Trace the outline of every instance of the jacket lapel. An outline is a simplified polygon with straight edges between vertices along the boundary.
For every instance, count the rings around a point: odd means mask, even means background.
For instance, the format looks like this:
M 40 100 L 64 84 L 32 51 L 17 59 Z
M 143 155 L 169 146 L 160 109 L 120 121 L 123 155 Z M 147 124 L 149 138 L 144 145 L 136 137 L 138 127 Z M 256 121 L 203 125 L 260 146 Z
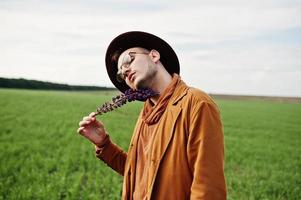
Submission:
M 138 120 L 135 128 L 133 137 L 132 137 L 131 141 L 127 154 L 127 158 L 125 166 L 124 176 L 123 195 L 123 199 L 132 199 L 133 195 L 134 185 L 135 182 L 133 173 L 134 173 L 136 169 L 137 151 L 137 142 L 140 134 L 141 122 L 143 121 L 139 120 Z

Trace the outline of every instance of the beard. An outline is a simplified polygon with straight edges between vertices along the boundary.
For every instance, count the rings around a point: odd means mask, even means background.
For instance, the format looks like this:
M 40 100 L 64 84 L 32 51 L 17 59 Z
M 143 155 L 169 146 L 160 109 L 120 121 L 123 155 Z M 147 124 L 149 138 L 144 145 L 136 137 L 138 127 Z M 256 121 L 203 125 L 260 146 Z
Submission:
M 138 78 L 134 81 L 135 83 L 136 90 L 137 89 L 141 89 L 150 88 L 154 80 L 154 76 L 155 77 L 157 73 L 157 69 L 153 66 L 152 65 L 148 65 L 148 68 L 145 74 L 140 78 L 141 77 L 136 77 Z

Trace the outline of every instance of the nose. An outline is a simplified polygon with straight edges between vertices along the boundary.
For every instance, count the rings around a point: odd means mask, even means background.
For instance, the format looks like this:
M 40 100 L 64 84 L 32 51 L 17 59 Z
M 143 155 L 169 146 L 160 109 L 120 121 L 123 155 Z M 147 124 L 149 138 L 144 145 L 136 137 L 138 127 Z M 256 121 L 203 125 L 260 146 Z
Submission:
M 125 65 L 127 66 L 122 66 L 121 71 L 125 79 L 127 77 L 131 70 L 129 66 L 130 65 Z

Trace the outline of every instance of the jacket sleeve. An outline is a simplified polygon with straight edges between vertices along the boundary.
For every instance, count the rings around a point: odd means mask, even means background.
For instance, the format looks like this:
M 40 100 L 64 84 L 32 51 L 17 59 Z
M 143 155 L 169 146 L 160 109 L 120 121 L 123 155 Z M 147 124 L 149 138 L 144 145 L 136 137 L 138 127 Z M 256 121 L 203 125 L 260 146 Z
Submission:
M 105 145 L 101 148 L 95 146 L 96 152 L 96 157 L 103 161 L 110 167 L 121 175 L 123 176 L 124 174 L 125 163 L 127 158 L 127 153 L 125 152 L 119 147 L 115 144 L 109 139 L 108 140 Z
M 193 179 L 191 187 L 191 194 L 190 199 L 193 200 L 197 199 L 204 200 L 226 200 L 226 186 L 224 174 L 224 148 L 223 131 L 218 108 L 214 103 L 208 102 L 200 102 L 192 109 L 191 120 L 189 130 L 187 149 L 188 160 Z

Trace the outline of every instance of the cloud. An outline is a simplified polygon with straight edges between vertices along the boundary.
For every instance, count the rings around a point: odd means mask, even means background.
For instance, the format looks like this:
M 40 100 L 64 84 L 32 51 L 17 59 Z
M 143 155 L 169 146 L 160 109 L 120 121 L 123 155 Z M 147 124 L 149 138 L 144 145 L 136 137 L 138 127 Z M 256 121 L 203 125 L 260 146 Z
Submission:
M 169 1 L 165 0 L 157 2 L 133 0 L 115 1 L 98 1 L 94 0 L 80 1 L 36 1 L 32 0 L 24 1 L 11 0 L 13 1 L 0 1 L 0 8 L 1 28 L 0 37 L 1 47 L 0 72 L 1 76 L 14 77 L 21 77 L 74 84 L 97 85 L 112 86 L 104 68 L 104 55 L 108 44 L 114 37 L 123 32 L 131 30 L 142 30 L 156 34 L 164 39 L 173 46 L 179 57 L 182 66 L 181 71 L 182 77 L 192 85 L 203 89 L 209 92 L 226 93 L 243 93 L 279 95 L 297 95 L 301 96 L 301 92 L 296 85 L 301 80 L 294 74 L 300 74 L 300 47 L 301 19 L 299 14 L 301 10 L 301 5 L 299 1 L 291 0 L 238 1 L 230 0 L 226 2 L 221 0 L 203 1 Z M 283 75 L 283 86 L 276 85 L 280 90 L 273 89 L 270 83 L 274 83 Z

